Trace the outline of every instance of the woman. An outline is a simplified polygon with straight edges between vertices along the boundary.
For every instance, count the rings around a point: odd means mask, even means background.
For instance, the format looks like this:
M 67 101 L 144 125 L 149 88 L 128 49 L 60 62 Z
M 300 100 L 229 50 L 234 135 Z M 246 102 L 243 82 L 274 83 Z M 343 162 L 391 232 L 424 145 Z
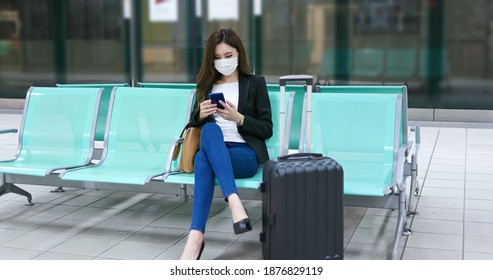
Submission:
M 269 159 L 265 141 L 272 136 L 272 129 L 271 108 L 264 77 L 253 75 L 247 61 L 246 52 L 239 36 L 230 29 L 221 29 L 213 32 L 208 38 L 204 52 L 203 62 L 197 80 L 197 97 L 191 117 L 193 126 L 202 126 L 200 148 L 194 159 L 195 184 L 191 228 L 181 259 L 199 259 L 204 248 L 204 232 L 213 197 L 215 179 L 217 178 L 225 200 L 231 209 L 234 231 L 236 235 L 252 230 L 249 217 L 238 195 L 234 179 L 251 177 L 256 174 L 260 164 Z M 218 101 L 225 109 L 221 109 L 208 98 L 208 93 L 223 92 L 226 102 Z

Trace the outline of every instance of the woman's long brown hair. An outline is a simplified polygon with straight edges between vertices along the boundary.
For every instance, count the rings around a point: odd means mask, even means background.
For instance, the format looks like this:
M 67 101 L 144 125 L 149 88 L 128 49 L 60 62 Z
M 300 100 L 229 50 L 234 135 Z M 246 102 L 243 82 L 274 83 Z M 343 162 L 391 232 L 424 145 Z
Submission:
M 252 74 L 247 58 L 245 49 L 239 36 L 231 29 L 219 29 L 213 32 L 212 32 L 207 41 L 204 52 L 202 64 L 197 79 L 197 106 L 201 102 L 206 99 L 208 92 L 207 92 L 212 86 L 222 75 L 214 68 L 214 49 L 217 44 L 224 43 L 236 49 L 238 53 L 238 69 L 240 74 L 248 75 Z

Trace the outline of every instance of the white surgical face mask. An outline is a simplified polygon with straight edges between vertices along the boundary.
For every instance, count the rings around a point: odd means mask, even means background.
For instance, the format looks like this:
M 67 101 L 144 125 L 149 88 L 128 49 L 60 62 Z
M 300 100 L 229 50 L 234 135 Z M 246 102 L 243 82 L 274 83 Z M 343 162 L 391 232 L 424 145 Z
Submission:
M 238 57 L 231 57 L 233 58 L 222 59 L 218 59 L 214 60 L 214 65 L 215 69 L 223 75 L 225 76 L 229 76 L 230 75 L 234 72 L 238 65 Z

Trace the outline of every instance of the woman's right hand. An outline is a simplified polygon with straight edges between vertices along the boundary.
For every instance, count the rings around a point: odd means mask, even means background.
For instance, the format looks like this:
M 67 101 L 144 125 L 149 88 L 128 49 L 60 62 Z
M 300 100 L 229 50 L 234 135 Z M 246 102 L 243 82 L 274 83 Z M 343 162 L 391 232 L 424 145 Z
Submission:
M 200 104 L 200 111 L 199 116 L 200 120 L 202 120 L 206 118 L 210 115 L 217 112 L 217 106 L 214 102 L 213 104 L 210 99 L 208 99 L 203 101 Z

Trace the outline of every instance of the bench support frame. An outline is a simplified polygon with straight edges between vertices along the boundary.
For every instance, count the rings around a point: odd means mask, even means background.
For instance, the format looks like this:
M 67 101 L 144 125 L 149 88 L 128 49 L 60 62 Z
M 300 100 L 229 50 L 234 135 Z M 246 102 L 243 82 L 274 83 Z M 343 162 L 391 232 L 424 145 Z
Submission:
M 28 201 L 27 206 L 31 206 L 35 204 L 33 203 L 32 202 L 32 195 L 28 192 L 12 183 L 7 183 L 5 179 L 5 174 L 1 174 L 0 177 L 0 196 L 4 195 L 8 193 L 13 193 L 24 196 L 26 197 Z

